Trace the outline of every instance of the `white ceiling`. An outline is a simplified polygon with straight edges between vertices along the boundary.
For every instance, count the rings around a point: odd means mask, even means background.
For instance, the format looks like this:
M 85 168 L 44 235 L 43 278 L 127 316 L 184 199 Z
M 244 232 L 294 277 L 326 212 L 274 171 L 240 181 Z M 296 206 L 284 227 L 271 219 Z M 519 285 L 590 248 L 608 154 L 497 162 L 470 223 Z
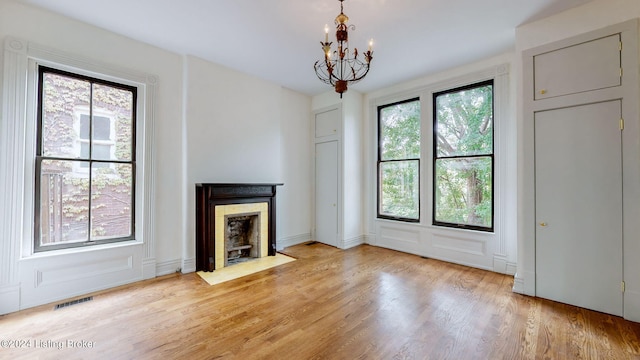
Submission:
M 53 0 L 14 0 L 47 9 L 174 52 L 193 55 L 282 85 L 309 95 L 315 95 L 328 90 L 328 86 L 318 80 L 313 69 L 314 62 L 323 56 L 320 43 L 324 38 L 324 24 L 331 24 L 340 11 L 340 2 L 335 0 Z M 370 38 L 374 38 L 374 53 L 370 72 L 365 79 L 351 87 L 362 92 L 366 92 L 505 52 L 514 48 L 515 30 L 517 26 L 593 0 L 344 0 L 344 11 L 356 29 L 350 32 L 350 46 L 365 50 Z

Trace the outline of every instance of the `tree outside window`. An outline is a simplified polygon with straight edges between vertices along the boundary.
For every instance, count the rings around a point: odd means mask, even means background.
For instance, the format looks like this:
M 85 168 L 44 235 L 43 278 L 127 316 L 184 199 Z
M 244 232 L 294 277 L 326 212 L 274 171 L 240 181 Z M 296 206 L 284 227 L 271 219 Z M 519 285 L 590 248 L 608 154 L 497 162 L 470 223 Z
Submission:
M 434 102 L 434 184 L 433 223 L 437 225 L 459 227 L 489 231 L 493 231 L 493 80 L 433 94 Z
M 44 67 L 39 68 L 38 129 L 38 144 L 36 156 L 35 250 L 40 251 L 133 239 L 134 230 L 134 192 L 135 156 L 134 141 L 136 88 Z
M 420 218 L 420 140 L 420 102 L 417 98 L 402 102 L 378 107 L 379 137 L 378 168 L 378 217 L 405 221 L 418 222 Z

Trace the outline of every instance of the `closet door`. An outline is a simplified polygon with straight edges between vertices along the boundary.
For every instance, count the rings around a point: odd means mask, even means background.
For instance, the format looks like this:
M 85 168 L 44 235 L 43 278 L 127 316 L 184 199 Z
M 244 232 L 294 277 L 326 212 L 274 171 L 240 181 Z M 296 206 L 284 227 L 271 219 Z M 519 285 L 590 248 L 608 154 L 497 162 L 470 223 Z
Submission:
M 316 208 L 315 210 L 316 218 L 315 224 L 316 228 L 316 241 L 324 243 L 333 246 L 337 246 L 338 224 L 338 141 L 334 140 L 315 144 L 316 163 L 315 172 L 316 196 L 315 200 Z
M 536 112 L 534 116 L 535 138 L 536 262 L 536 295 L 541 297 L 615 315 L 623 315 L 623 294 L 621 290 L 623 264 L 622 241 L 622 145 L 620 124 L 621 112 L 621 102 L 618 100 Z

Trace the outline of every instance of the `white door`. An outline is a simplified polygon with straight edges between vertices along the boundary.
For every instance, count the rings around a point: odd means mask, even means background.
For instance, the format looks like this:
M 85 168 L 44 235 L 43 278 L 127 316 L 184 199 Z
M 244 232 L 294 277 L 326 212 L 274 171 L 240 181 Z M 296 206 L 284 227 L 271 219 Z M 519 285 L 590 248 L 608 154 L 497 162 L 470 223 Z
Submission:
M 539 112 L 535 113 L 536 249 L 536 296 L 620 316 L 623 312 L 622 275 L 622 197 L 621 132 L 620 128 L 621 102 L 612 101 Z
M 337 206 L 338 194 L 338 141 L 327 141 L 329 142 L 317 143 L 315 151 L 316 156 L 315 163 L 315 182 L 316 190 L 315 195 L 316 219 L 315 223 L 316 231 L 316 241 L 324 243 L 333 246 L 337 246 L 338 220 L 338 210 Z

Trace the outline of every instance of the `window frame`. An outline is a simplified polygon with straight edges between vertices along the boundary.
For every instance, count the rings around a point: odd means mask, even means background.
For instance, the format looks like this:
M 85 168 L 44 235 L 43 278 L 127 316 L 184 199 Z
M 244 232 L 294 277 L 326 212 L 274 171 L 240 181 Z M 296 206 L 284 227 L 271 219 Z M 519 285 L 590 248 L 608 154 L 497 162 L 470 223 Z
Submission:
M 376 176 L 377 180 L 376 199 L 376 210 L 378 219 L 383 219 L 411 223 L 420 223 L 422 218 L 421 206 L 422 196 L 421 160 L 423 141 L 421 128 L 422 126 L 422 106 L 420 97 L 418 96 L 377 106 L 377 171 Z M 382 154 L 383 150 L 382 146 L 381 127 L 381 115 L 382 109 L 411 102 L 418 102 L 421 108 L 419 132 L 420 132 L 420 148 L 418 158 L 413 158 L 386 160 L 382 160 Z M 395 216 L 381 213 L 382 197 L 382 176 L 381 169 L 383 163 L 402 162 L 418 162 L 417 172 L 418 176 L 417 182 L 418 192 L 418 202 L 417 207 L 418 215 L 417 219 L 399 216 Z
M 472 230 L 493 233 L 495 230 L 495 202 L 496 198 L 495 193 L 495 173 L 496 169 L 495 154 L 495 136 L 496 132 L 495 127 L 495 102 L 496 90 L 495 79 L 492 78 L 487 80 L 477 81 L 469 84 L 435 92 L 432 93 L 432 132 L 433 130 L 432 142 L 432 225 L 442 227 Z M 437 181 L 436 166 L 437 160 L 459 159 L 462 158 L 490 158 L 491 162 L 491 225 L 488 227 L 476 225 L 456 223 L 436 220 L 436 208 L 437 204 L 436 197 Z M 437 97 L 441 95 L 453 93 L 483 87 L 491 84 L 492 98 L 491 108 L 492 110 L 492 116 L 491 137 L 492 141 L 490 154 L 473 154 L 449 156 L 444 157 L 438 156 L 438 147 L 437 136 L 438 132 L 437 109 Z
M 36 101 L 35 105 L 36 113 L 35 145 L 34 160 L 35 165 L 33 195 L 33 218 L 34 222 L 33 235 L 33 253 L 90 246 L 136 240 L 136 198 L 137 164 L 136 160 L 137 152 L 136 144 L 138 121 L 138 87 L 71 71 L 64 70 L 48 65 L 36 64 Z M 44 73 L 54 74 L 81 80 L 88 81 L 91 85 L 98 84 L 132 92 L 131 147 L 131 160 L 121 160 L 113 159 L 107 160 L 93 159 L 91 155 L 92 149 L 91 142 L 92 134 L 89 135 L 89 159 L 66 158 L 57 156 L 43 156 L 43 97 Z M 107 164 L 111 167 L 113 163 L 131 165 L 131 178 L 130 210 L 131 214 L 129 235 L 105 239 L 91 239 L 91 195 L 88 200 L 88 233 L 86 241 L 66 242 L 61 244 L 41 245 L 41 218 L 41 165 L 43 160 L 57 160 L 77 162 L 74 166 L 74 171 L 85 172 L 89 174 L 88 180 L 91 185 L 92 163 Z M 92 105 L 93 97 L 91 94 L 87 111 L 74 112 L 74 127 L 77 120 L 79 128 L 82 114 L 88 113 L 90 120 L 93 113 Z M 89 163 L 88 168 L 81 168 L 79 161 Z M 81 136 L 79 131 L 78 136 L 74 139 L 74 143 L 81 141 Z M 112 131 L 114 118 L 108 117 Z M 113 131 L 110 136 L 115 137 Z

